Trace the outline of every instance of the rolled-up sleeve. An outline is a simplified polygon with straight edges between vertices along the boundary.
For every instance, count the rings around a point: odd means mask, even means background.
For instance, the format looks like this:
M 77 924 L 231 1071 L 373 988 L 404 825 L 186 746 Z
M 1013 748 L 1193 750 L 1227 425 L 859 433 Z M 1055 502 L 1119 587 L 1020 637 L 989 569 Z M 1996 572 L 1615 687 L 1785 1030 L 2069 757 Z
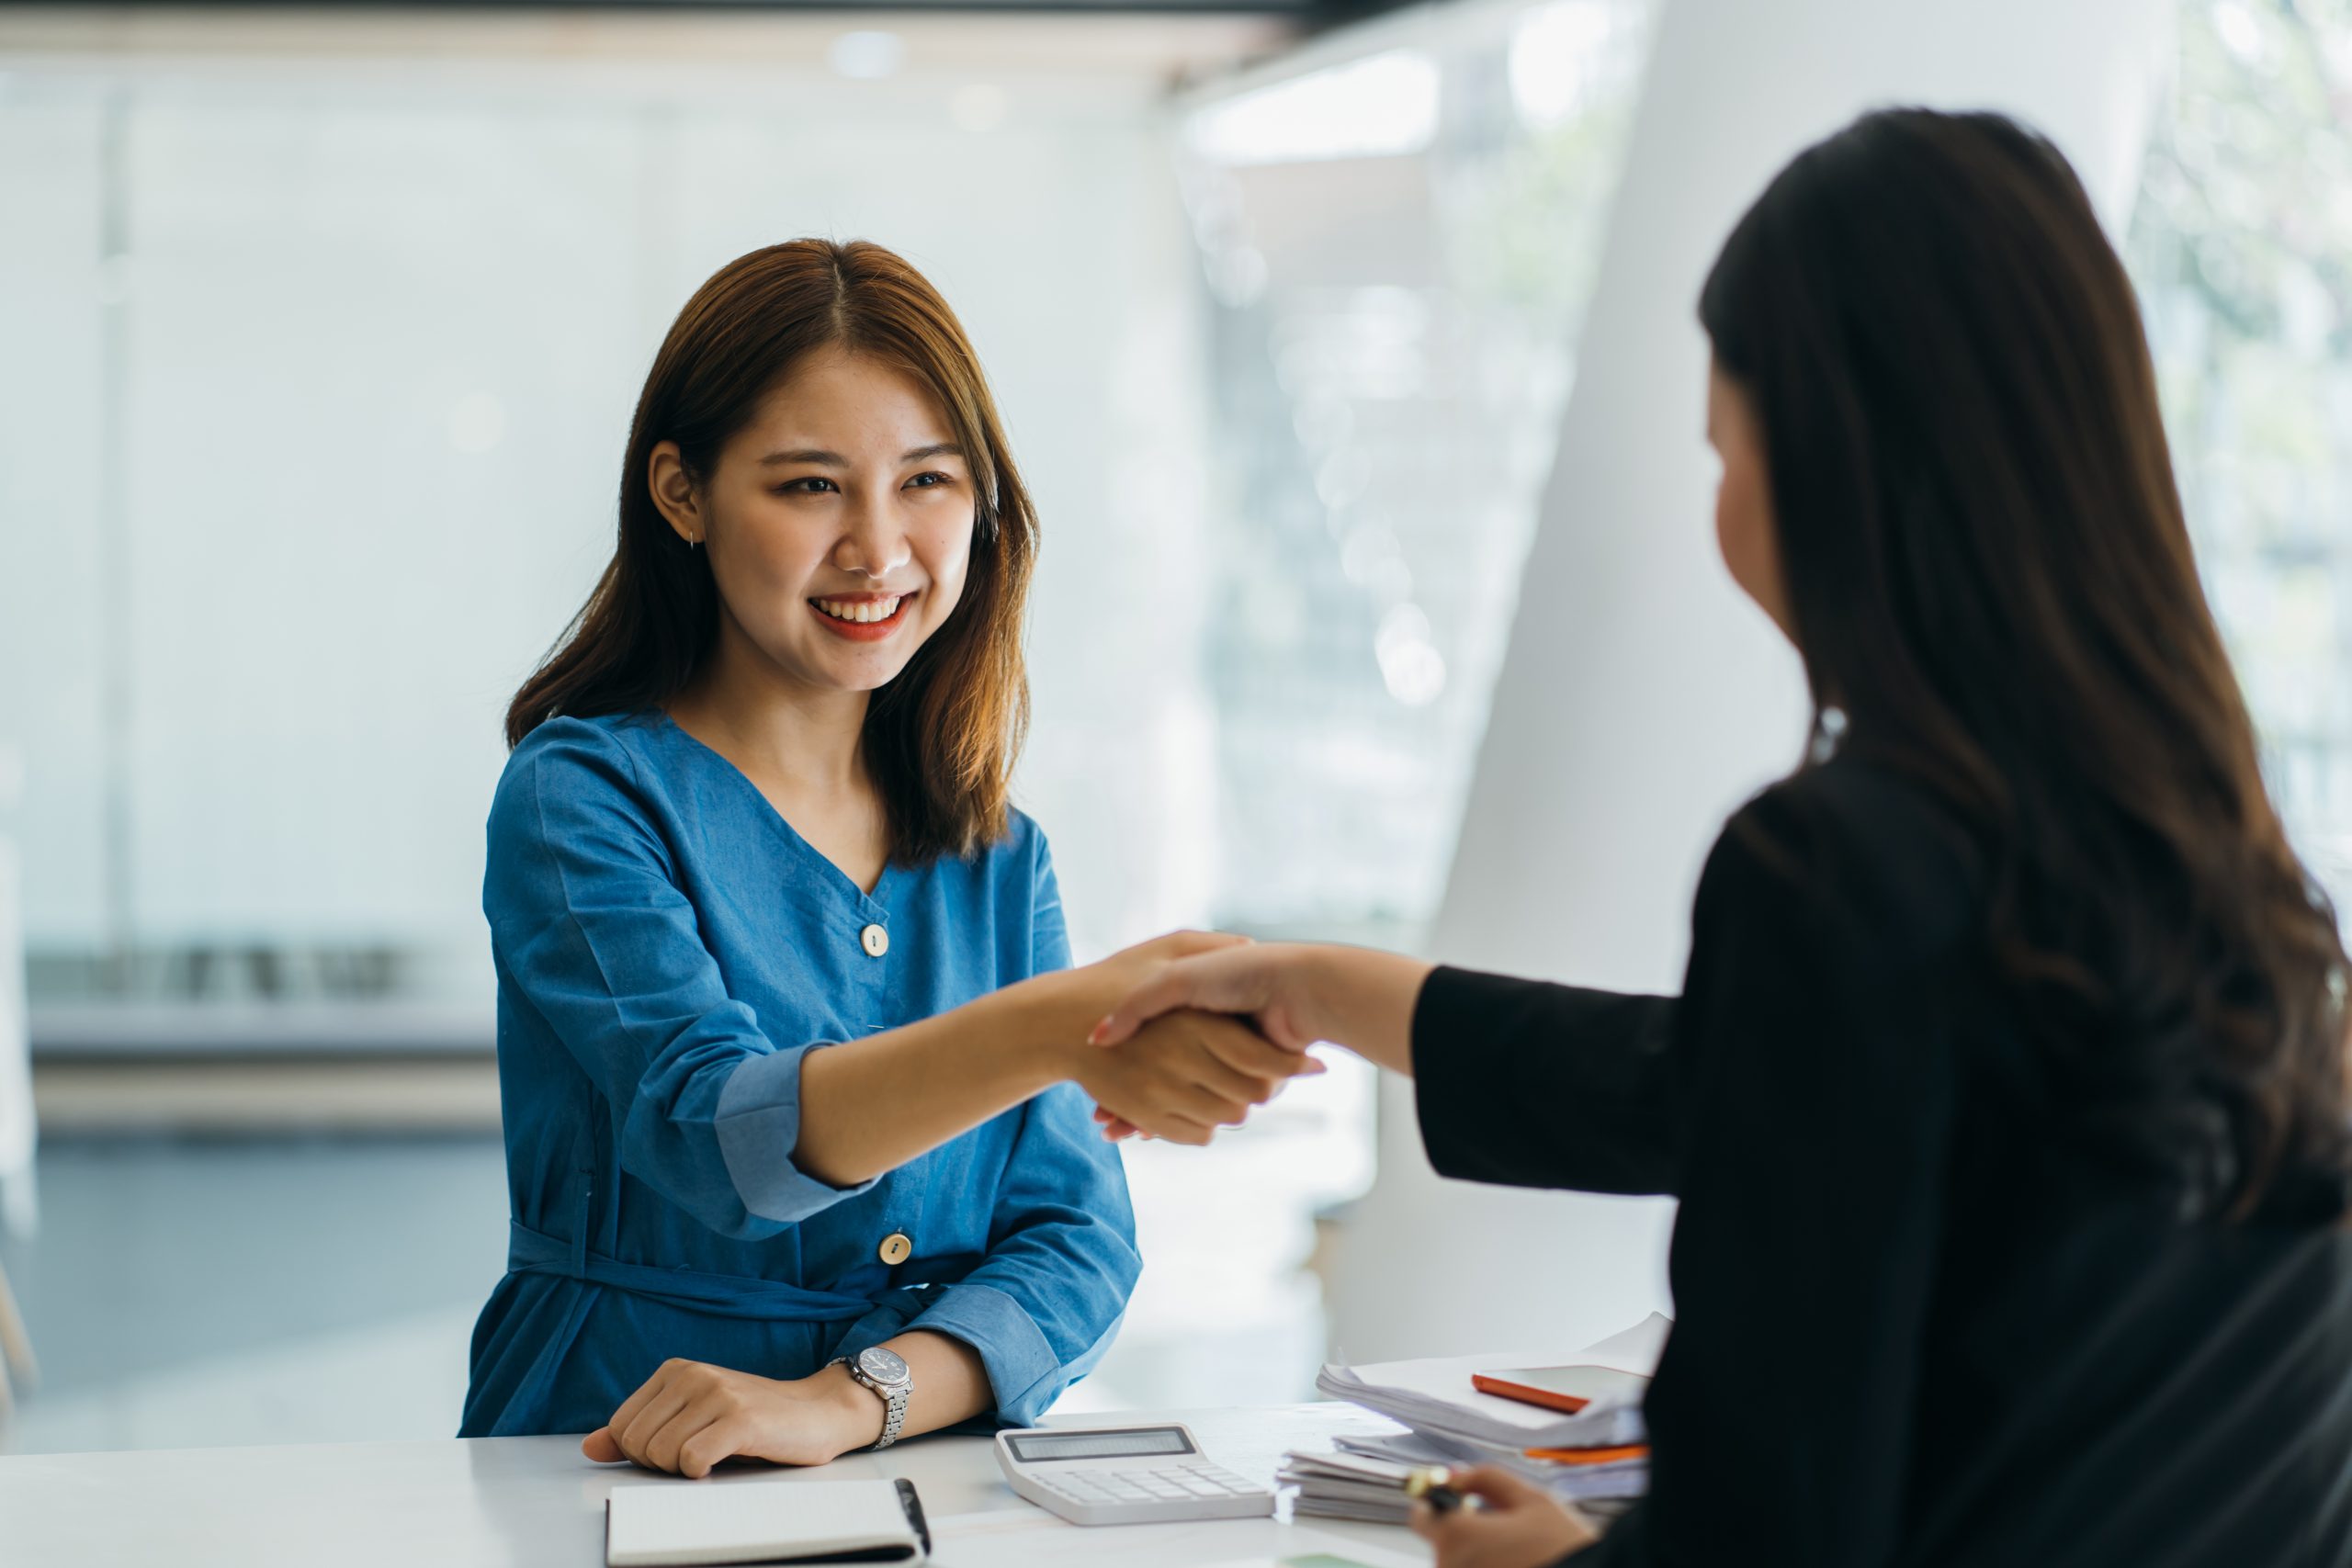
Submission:
M 619 743 L 593 727 L 554 720 L 513 757 L 492 807 L 484 906 L 503 977 L 545 1022 L 613 1109 L 618 1165 L 722 1235 L 762 1237 L 859 1190 L 830 1186 L 796 1168 L 801 1057 L 820 1042 L 775 1043 L 762 1032 L 750 1007 L 730 996 L 676 879 L 669 850 L 638 802 L 630 759 Z
M 739 1199 L 751 1213 L 781 1224 L 797 1221 L 875 1185 L 874 1179 L 848 1187 L 835 1187 L 803 1171 L 789 1156 L 797 1148 L 800 1127 L 800 1077 L 802 1062 L 814 1044 L 776 1047 L 741 1062 L 729 1072 L 718 1097 L 715 1132 L 728 1174 Z

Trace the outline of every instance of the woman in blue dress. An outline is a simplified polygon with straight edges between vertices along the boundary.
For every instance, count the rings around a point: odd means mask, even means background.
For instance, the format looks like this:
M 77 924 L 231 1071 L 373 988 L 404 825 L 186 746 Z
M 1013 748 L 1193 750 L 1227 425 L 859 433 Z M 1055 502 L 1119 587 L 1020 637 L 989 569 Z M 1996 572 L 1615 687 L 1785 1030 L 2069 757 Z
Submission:
M 801 241 L 747 254 L 712 277 L 684 308 L 654 360 L 628 444 L 616 553 L 574 626 L 509 709 L 510 758 L 492 808 L 484 897 L 499 981 L 499 1049 L 512 1212 L 509 1267 L 476 1325 L 464 1436 L 586 1430 L 585 1452 L 697 1476 L 735 1454 L 799 1464 L 977 1418 L 1026 1424 L 1103 1354 L 1140 1269 L 1121 1165 L 1092 1122 L 1090 1100 L 1164 1138 L 1203 1144 L 1303 1065 L 1239 1025 L 1199 1014 L 1175 1018 L 1137 1053 L 1089 1050 L 1084 1036 L 1120 995 L 1172 957 L 1230 940 L 1183 932 L 1073 971 L 1046 839 L 1007 799 L 1027 703 L 1019 637 L 1036 525 L 972 350 L 948 307 L 919 274 L 878 246 Z

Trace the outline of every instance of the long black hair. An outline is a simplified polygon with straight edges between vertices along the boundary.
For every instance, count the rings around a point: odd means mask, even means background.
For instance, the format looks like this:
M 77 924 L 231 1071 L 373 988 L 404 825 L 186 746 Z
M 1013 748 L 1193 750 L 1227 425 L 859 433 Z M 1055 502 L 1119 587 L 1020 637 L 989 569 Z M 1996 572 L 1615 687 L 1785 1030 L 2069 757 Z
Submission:
M 1788 612 L 1816 709 L 1844 716 L 1841 744 L 1913 776 L 1945 800 L 1981 849 L 1990 872 L 1988 953 L 2069 1103 L 2102 1142 L 2178 1179 L 2188 1211 L 2237 1214 L 2343 1203 L 2346 1167 L 2346 956 L 2332 908 L 2290 849 L 2263 783 L 2251 721 L 2199 583 L 2169 459 L 2151 362 L 2130 281 L 2074 171 L 2049 141 L 2001 116 L 1901 109 L 1871 114 L 1796 158 L 1747 212 L 1722 250 L 1699 304 L 1718 367 L 1753 402 L 1763 434 Z

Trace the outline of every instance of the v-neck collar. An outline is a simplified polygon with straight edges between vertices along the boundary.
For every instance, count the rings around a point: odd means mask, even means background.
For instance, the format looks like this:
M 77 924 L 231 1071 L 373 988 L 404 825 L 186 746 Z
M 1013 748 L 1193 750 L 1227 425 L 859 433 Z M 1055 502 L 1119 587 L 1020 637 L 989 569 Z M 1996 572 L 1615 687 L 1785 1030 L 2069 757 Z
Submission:
M 756 803 L 756 813 L 771 824 L 793 853 L 815 867 L 819 876 L 854 902 L 863 916 L 873 920 L 886 919 L 888 911 L 887 893 L 893 889 L 902 872 L 896 855 L 888 858 L 871 894 L 861 888 L 849 874 L 807 840 L 758 786 L 731 761 L 684 729 L 664 708 L 651 709 L 660 725 L 729 776 Z

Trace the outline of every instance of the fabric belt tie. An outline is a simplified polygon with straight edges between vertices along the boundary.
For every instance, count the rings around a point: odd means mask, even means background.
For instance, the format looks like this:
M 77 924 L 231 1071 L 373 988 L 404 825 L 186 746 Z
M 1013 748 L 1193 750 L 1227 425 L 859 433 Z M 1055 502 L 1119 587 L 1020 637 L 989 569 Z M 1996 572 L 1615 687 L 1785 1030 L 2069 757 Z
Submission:
M 624 1263 L 510 1221 L 509 1272 L 560 1276 L 718 1316 L 781 1322 L 830 1323 L 855 1320 L 875 1310 L 881 1299 L 804 1288 L 781 1281 Z M 908 1287 L 904 1281 L 883 1292 L 887 1296 Z

